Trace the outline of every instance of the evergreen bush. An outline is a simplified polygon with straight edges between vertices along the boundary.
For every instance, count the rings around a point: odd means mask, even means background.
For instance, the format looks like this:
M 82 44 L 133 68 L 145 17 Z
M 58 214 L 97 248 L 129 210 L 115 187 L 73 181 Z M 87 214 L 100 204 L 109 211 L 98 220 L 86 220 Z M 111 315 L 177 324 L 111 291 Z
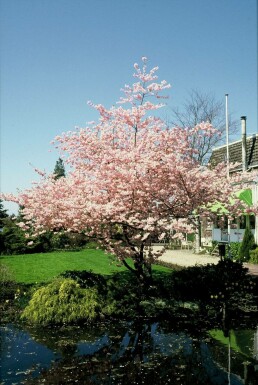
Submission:
M 239 250 L 238 257 L 237 259 L 242 262 L 246 262 L 249 261 L 250 257 L 250 250 L 251 250 L 255 248 L 255 243 L 254 236 L 252 232 L 248 226 L 245 230 L 244 236 Z
M 29 322 L 44 325 L 54 324 L 75 323 L 83 321 L 92 321 L 98 316 L 101 306 L 98 296 L 97 290 L 92 288 L 83 289 L 77 282 L 71 279 L 62 279 L 58 278 L 48 285 L 40 288 L 33 294 L 32 298 L 22 314 L 22 319 L 27 319 Z

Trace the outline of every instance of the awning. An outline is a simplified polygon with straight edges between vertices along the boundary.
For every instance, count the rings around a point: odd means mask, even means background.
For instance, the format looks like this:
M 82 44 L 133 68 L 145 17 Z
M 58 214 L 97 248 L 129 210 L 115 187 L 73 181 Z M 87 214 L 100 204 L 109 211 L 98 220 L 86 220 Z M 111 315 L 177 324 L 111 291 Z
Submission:
M 247 190 L 243 190 L 237 193 L 236 194 L 237 197 L 244 202 L 249 206 L 252 206 L 253 205 L 252 196 L 252 190 L 250 189 L 245 189 Z
M 235 194 L 237 198 L 238 198 L 241 200 L 250 207 L 253 205 L 252 196 L 252 190 L 250 189 L 244 189 L 246 190 L 241 190 Z M 228 210 L 219 202 L 216 203 L 211 206 L 211 210 L 212 212 L 216 212 L 219 214 L 228 214 Z M 233 199 L 232 198 L 232 203 L 234 203 Z

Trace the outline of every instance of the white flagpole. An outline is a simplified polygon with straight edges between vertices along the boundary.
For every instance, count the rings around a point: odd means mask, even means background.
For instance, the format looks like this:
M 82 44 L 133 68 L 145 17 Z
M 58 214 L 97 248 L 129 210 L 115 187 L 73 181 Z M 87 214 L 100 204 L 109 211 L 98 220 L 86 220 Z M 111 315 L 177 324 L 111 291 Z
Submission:
M 227 169 L 227 176 L 229 179 L 229 135 L 228 118 L 228 94 L 225 94 L 225 98 L 226 98 L 225 102 L 225 106 L 226 112 L 225 110 L 226 120 L 226 147 L 227 151 L 226 155 Z
M 226 144 L 227 156 L 226 154 L 227 160 L 227 177 L 229 180 L 229 132 L 228 113 L 228 94 L 225 94 L 225 106 L 226 124 Z M 230 225 L 230 221 L 228 217 L 228 257 L 231 258 L 230 243 L 230 232 L 231 228 Z

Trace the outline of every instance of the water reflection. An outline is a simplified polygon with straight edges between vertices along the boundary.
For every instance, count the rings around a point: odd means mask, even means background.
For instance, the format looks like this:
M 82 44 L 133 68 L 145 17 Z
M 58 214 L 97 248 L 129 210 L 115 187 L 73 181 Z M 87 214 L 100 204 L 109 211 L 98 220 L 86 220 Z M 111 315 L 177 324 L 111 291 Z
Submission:
M 0 373 L 1 384 L 12 384 L 14 383 L 19 384 L 22 379 L 31 374 L 36 375 L 40 373 L 40 368 L 49 366 L 53 362 L 59 357 L 56 353 L 42 344 L 36 343 L 30 335 L 30 334 L 12 325 L 7 325 L 0 328 Z
M 102 324 L 91 327 L 74 327 L 54 329 L 40 329 L 32 328 L 25 330 L 10 324 L 0 328 L 1 334 L 1 385 L 22 384 L 32 385 L 41 384 L 87 384 L 146 384 L 150 385 L 169 384 L 187 385 L 192 384 L 218 385 L 229 384 L 233 385 L 244 384 L 252 385 L 258 384 L 257 339 L 257 330 L 231 330 L 227 332 L 219 330 L 192 333 L 187 330 L 179 330 L 170 324 L 134 322 L 130 323 L 121 322 L 114 324 Z

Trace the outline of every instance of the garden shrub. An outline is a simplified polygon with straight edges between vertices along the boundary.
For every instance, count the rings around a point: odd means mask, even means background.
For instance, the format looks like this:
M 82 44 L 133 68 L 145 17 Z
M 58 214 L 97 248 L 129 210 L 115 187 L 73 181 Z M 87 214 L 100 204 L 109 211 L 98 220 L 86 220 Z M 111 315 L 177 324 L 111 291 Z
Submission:
M 84 289 L 74 280 L 70 279 L 58 278 L 48 285 L 40 288 L 33 294 L 32 298 L 22 314 L 22 319 L 26 319 L 30 322 L 44 325 L 53 324 L 75 323 L 83 321 L 92 321 L 99 315 L 101 304 L 99 300 L 97 290 L 92 288 Z
M 82 288 L 89 288 L 93 287 L 97 288 L 99 294 L 106 294 L 107 290 L 107 281 L 105 277 L 103 275 L 95 273 L 91 271 L 81 270 L 83 271 L 75 270 L 68 270 L 59 275 L 64 278 L 69 278 L 76 281 L 80 286 Z
M 140 304 L 148 293 L 150 289 L 146 287 L 146 293 L 142 293 L 140 289 L 135 275 L 127 271 L 114 273 L 113 275 L 108 277 L 88 271 L 67 271 L 61 274 L 62 277 L 73 279 L 83 288 L 97 288 L 99 294 L 102 298 L 105 305 L 103 309 L 104 314 L 112 315 L 113 317 L 132 318 L 143 311 L 142 307 Z M 158 297 L 158 293 L 155 289 L 155 296 Z M 153 305 L 151 310 L 154 311 Z
M 84 247 L 86 249 L 99 249 L 101 248 L 100 244 L 96 241 L 88 241 Z
M 241 244 L 240 242 L 230 242 L 230 251 L 231 257 L 233 260 L 237 260 L 238 258 L 239 251 Z M 212 246 L 208 248 L 208 252 L 211 254 L 215 249 L 216 247 L 219 243 L 218 241 L 212 241 Z M 227 243 L 226 245 L 226 256 L 230 255 L 229 254 L 229 247 Z
M 251 263 L 258 264 L 258 248 L 257 248 L 253 250 L 250 250 L 250 261 Z
M 82 233 L 68 233 L 60 231 L 59 233 L 53 234 L 52 233 L 51 244 L 52 249 L 57 250 L 81 250 L 86 245 L 87 241 L 87 237 Z
M 97 288 L 98 292 L 102 299 L 105 305 L 102 309 L 103 315 L 110 315 L 116 318 L 133 318 L 139 315 L 151 316 L 155 313 L 159 313 L 162 307 L 162 288 L 163 280 L 159 282 L 154 281 L 152 287 L 147 287 L 144 291 L 140 289 L 135 275 L 130 272 L 124 271 L 115 273 L 111 276 L 105 277 L 102 275 L 94 273 L 90 271 L 67 271 L 61 274 L 61 277 L 70 278 L 74 280 L 83 288 Z
M 190 301 L 199 303 L 203 305 L 209 305 L 221 307 L 221 303 L 225 303 L 231 308 L 245 308 L 249 306 L 249 302 L 258 301 L 254 298 L 255 290 L 255 284 L 253 278 L 248 273 L 248 269 L 243 267 L 244 266 L 240 263 L 228 259 L 219 261 L 217 265 L 213 264 L 202 266 L 195 266 L 186 268 L 180 271 L 176 271 L 171 274 L 170 280 L 166 282 L 167 286 L 167 292 L 178 301 L 186 302 Z
M 231 242 L 230 245 L 230 250 L 231 258 L 234 260 L 238 260 L 239 252 L 241 245 L 241 243 L 239 242 Z M 226 253 L 228 256 L 228 246 L 227 244 Z
M 244 235 L 243 240 L 240 247 L 238 255 L 238 260 L 242 262 L 246 262 L 249 261 L 250 257 L 250 250 L 254 249 L 255 247 L 255 243 L 254 236 L 252 232 L 249 227 L 246 227 Z
M 139 304 L 141 300 L 141 291 L 139 288 L 138 282 L 135 276 L 129 272 L 126 271 L 113 274 L 107 281 L 107 293 L 106 300 L 109 305 L 112 309 L 113 316 L 120 318 L 133 318 L 142 311 L 139 307 Z

